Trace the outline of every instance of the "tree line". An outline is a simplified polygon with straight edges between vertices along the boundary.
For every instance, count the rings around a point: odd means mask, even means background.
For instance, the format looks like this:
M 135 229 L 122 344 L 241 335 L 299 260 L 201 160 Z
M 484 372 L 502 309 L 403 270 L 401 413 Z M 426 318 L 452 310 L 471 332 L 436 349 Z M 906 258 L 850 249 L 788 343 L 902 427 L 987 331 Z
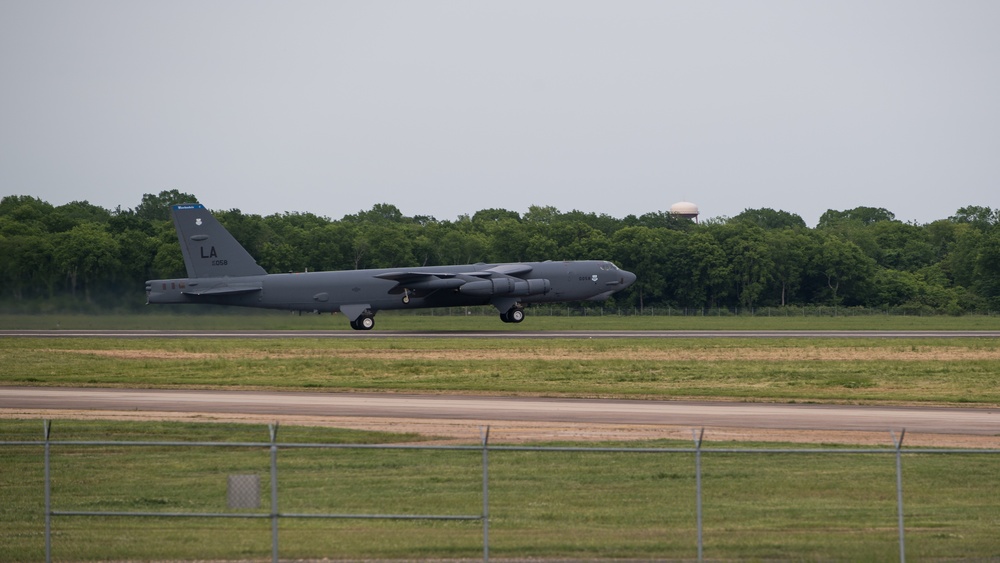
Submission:
M 748 209 L 732 218 L 713 218 L 700 224 L 660 211 L 622 218 L 532 205 L 525 214 L 503 209 L 487 209 L 449 221 L 427 216 L 406 217 L 392 204 L 381 204 L 337 220 L 307 212 L 290 212 L 261 216 L 234 209 L 213 212 L 269 273 L 285 272 L 552 260 L 607 259 L 638 275 L 636 285 L 612 298 L 621 307 L 742 308 L 786 306 L 889 307 L 950 314 L 1000 310 L 1000 210 L 981 206 L 962 207 L 949 217 L 926 224 L 902 223 L 887 209 L 866 207 L 824 213 L 815 228 L 808 228 L 799 215 L 774 209 Z M 7 311 L 133 309 L 144 304 L 144 280 L 186 276 L 185 269 L 169 211 L 172 204 L 197 202 L 196 196 L 173 190 L 144 195 L 136 208 L 108 210 L 81 200 L 57 207 L 32 196 L 9 195 L 0 200 L 0 303 Z

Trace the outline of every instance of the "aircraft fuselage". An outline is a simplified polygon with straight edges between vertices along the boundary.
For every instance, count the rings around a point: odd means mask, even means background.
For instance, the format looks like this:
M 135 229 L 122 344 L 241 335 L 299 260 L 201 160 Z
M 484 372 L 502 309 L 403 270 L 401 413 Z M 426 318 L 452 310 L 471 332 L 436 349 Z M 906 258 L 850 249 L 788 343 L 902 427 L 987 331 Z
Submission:
M 344 305 L 365 304 L 373 311 L 413 308 L 491 305 L 500 300 L 510 299 L 520 303 L 539 303 L 606 299 L 614 292 L 628 285 L 630 274 L 605 261 L 547 261 L 522 264 L 530 268 L 530 280 L 547 280 L 548 284 L 538 284 L 533 288 L 520 289 L 512 286 L 522 280 L 506 277 L 485 280 L 464 274 L 496 268 L 499 264 L 295 273 L 230 277 L 186 278 L 147 281 L 147 300 L 152 304 L 206 303 L 309 312 L 339 312 Z M 396 281 L 377 276 L 402 271 L 409 273 L 454 274 L 454 279 L 438 281 L 439 287 L 427 282 L 427 288 L 403 289 Z M 487 287 L 471 294 L 461 288 L 470 284 L 491 284 L 498 287 Z
M 374 314 L 380 310 L 435 307 L 493 305 L 499 312 L 502 321 L 518 323 L 524 319 L 524 304 L 569 301 L 602 300 L 632 284 L 636 276 L 606 261 L 577 261 L 488 264 L 276 274 L 268 274 L 224 227 L 201 204 L 179 204 L 171 208 L 188 278 L 150 280 L 146 282 L 147 302 L 151 304 L 216 304 L 310 312 L 342 312 L 350 321 L 352 328 L 369 331 L 374 325 Z

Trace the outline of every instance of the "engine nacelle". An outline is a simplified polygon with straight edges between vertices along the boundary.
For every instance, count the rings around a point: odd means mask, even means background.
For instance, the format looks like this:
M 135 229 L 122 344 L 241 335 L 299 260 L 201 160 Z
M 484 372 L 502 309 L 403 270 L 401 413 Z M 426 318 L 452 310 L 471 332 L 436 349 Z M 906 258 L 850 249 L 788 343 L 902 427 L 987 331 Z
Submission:
M 529 279 L 525 280 L 519 280 L 515 281 L 515 289 L 512 295 L 519 296 L 523 296 L 544 294 L 549 292 L 551 288 L 551 285 L 548 279 Z
M 527 296 L 547 293 L 552 288 L 548 279 L 524 279 L 508 277 L 499 277 L 486 280 L 467 282 L 459 287 L 459 292 L 467 295 L 484 296 L 502 295 L 515 296 Z

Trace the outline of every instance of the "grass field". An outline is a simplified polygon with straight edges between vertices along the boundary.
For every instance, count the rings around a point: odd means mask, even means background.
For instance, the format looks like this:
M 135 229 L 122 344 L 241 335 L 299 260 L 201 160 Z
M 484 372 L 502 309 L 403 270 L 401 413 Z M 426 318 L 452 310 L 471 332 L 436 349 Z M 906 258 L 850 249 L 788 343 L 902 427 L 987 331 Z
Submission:
M 490 552 L 493 559 L 695 559 L 696 540 L 694 456 L 690 453 L 636 453 L 499 451 L 490 453 Z M 815 560 L 882 561 L 898 559 L 894 455 L 861 454 L 743 454 L 710 452 L 738 444 L 713 443 L 702 456 L 705 556 L 710 560 Z M 279 507 L 283 513 L 477 515 L 482 511 L 480 451 L 347 450 L 285 449 L 279 452 Z M 262 508 L 248 513 L 269 514 L 268 449 L 56 445 L 52 447 L 53 508 L 58 511 L 168 512 L 226 513 L 226 476 L 251 473 L 263 476 Z M 1000 504 L 996 503 L 1000 470 L 997 455 L 942 455 L 907 453 L 904 458 L 908 556 L 913 560 L 986 560 L 1000 556 L 995 530 L 1000 523 Z M 53 551 L 56 560 L 264 560 L 270 553 L 269 520 L 55 517 Z M 285 520 L 280 523 L 282 559 L 477 559 L 483 554 L 480 522 L 409 522 L 374 520 Z M 3 447 L 0 561 L 30 561 L 42 558 L 42 452 L 40 446 Z M 267 428 L 251 425 L 132 423 L 58 421 L 53 424 L 53 441 L 113 440 L 235 442 L 267 442 Z M 378 444 L 410 442 L 418 437 L 314 428 L 281 427 L 278 442 Z M 5 439 L 39 440 L 42 425 L 37 421 L 0 420 Z M 657 441 L 629 447 L 690 448 L 693 444 Z
M 749 339 L 499 339 L 226 339 L 200 338 L 158 339 L 52 338 L 0 338 L 0 385 L 261 389 L 330 391 L 437 392 L 575 397 L 709 399 L 717 400 L 995 406 L 1000 405 L 1000 341 L 980 338 L 932 339 Z
M 1000 342 L 987 338 L 928 339 L 555 339 L 406 339 L 210 339 L 0 338 L 0 385 L 384 391 L 712 400 L 942 405 L 994 408 L 1000 406 Z M 494 558 L 634 559 L 695 559 L 696 540 L 693 454 L 495 452 L 490 456 L 491 554 Z M 703 458 L 706 558 L 724 560 L 819 560 L 880 561 L 898 559 L 894 459 L 892 455 L 707 454 Z M 479 453 L 369 450 L 282 450 L 280 459 L 282 511 L 478 514 L 481 500 Z M 253 472 L 267 476 L 267 450 L 186 450 L 157 446 L 135 448 L 66 446 L 53 447 L 53 490 L 58 510 L 141 511 L 221 511 L 227 474 Z M 907 453 L 904 464 L 908 557 L 914 560 L 999 559 L 1000 464 L 996 455 L 938 455 Z M 56 560 L 266 559 L 271 551 L 268 520 L 57 518 L 54 529 Z M 998 330 L 997 317 L 839 317 L 835 318 L 687 317 L 531 317 L 521 325 L 505 325 L 492 316 L 425 317 L 379 314 L 379 330 L 483 330 L 506 332 L 543 329 Z M 287 520 L 281 523 L 282 557 L 345 559 L 481 558 L 482 541 L 479 523 Z M 33 561 L 43 556 L 41 446 L 0 446 L 0 561 Z M 348 329 L 343 318 L 281 315 L 170 315 L 129 317 L 0 317 L 0 328 L 335 329 Z M 252 425 L 57 421 L 53 440 L 106 440 L 267 441 L 267 429 Z M 424 437 L 288 427 L 279 432 L 281 442 L 401 443 Z M 0 440 L 39 440 L 41 421 L 0 419 Z M 629 443 L 629 447 L 692 447 L 690 442 Z M 713 449 L 746 445 L 712 442 Z

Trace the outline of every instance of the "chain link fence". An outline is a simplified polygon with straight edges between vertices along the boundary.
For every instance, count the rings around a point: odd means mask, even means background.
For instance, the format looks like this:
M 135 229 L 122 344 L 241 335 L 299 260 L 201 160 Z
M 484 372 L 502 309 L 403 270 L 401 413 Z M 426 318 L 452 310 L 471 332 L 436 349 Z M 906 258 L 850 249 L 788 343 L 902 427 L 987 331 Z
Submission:
M 508 528 L 524 517 L 555 527 L 583 527 L 594 559 L 600 559 L 602 536 L 626 532 L 604 529 L 601 519 L 617 510 L 630 514 L 605 518 L 636 519 L 636 542 L 649 541 L 655 559 L 705 559 L 706 544 L 723 546 L 742 524 L 718 513 L 736 508 L 728 496 L 739 496 L 746 487 L 759 487 L 755 506 L 739 507 L 745 518 L 767 519 L 775 492 L 787 488 L 805 497 L 780 509 L 798 511 L 814 505 L 824 507 L 802 512 L 802 522 L 827 516 L 829 534 L 844 535 L 836 510 L 849 511 L 851 520 L 865 522 L 857 534 L 878 534 L 871 560 L 906 559 L 908 526 L 921 528 L 948 516 L 947 500 L 928 518 L 926 505 L 908 513 L 904 495 L 904 460 L 910 455 L 922 458 L 956 455 L 988 458 L 989 469 L 970 484 L 992 509 L 980 516 L 993 531 L 998 523 L 996 449 L 904 449 L 905 432 L 891 433 L 892 447 L 746 448 L 705 447 L 704 431 L 693 431 L 689 447 L 589 447 L 490 445 L 488 427 L 481 428 L 479 445 L 278 443 L 276 423 L 269 426 L 269 440 L 260 442 L 128 441 L 53 441 L 50 422 L 44 421 L 44 440 L 0 441 L 0 454 L 24 447 L 41 448 L 44 504 L 37 531 L 44 539 L 44 560 L 150 557 L 143 541 L 157 542 L 169 552 L 156 557 L 175 559 L 259 559 L 268 551 L 272 561 L 326 557 L 328 553 L 354 553 L 368 545 L 386 545 L 405 536 L 422 536 L 431 544 L 405 555 L 406 559 L 443 558 L 469 559 L 472 549 L 490 561 L 493 527 Z M 793 484 L 804 472 L 790 470 L 800 458 L 836 456 L 850 461 L 835 466 L 845 480 L 833 488 L 826 481 L 832 467 L 805 470 L 806 485 Z M 406 521 L 404 528 L 362 528 L 344 521 Z M 740 484 L 750 466 L 776 468 L 772 476 Z M 559 487 L 576 488 L 577 493 L 561 499 L 567 506 L 557 506 L 548 493 Z M 560 546 L 537 545 L 537 557 L 560 556 Z M 528 493 L 517 487 L 517 481 L 531 478 L 543 483 Z M 857 459 L 892 457 L 894 464 L 866 464 Z M 494 494 L 502 498 L 501 516 L 491 516 Z M 852 554 L 825 553 L 820 542 L 823 559 L 853 559 Z M 880 485 L 853 491 L 851 483 L 876 480 Z M 766 529 L 777 538 L 803 530 Z M 30 554 L 7 552 L 8 560 L 34 559 Z M 708 458 L 728 460 L 706 470 L 703 466 Z M 956 476 L 938 469 L 933 478 L 944 481 Z M 647 509 L 633 514 L 629 509 L 646 503 Z M 662 538 L 641 538 L 656 529 Z M 927 477 L 913 471 L 910 483 Z M 108 483 L 109 475 L 120 475 L 121 482 Z M 171 525 L 172 521 L 197 522 L 193 525 Z M 530 538 L 517 538 L 524 545 L 532 546 Z M 333 504 L 343 511 L 321 510 Z M 791 557 L 815 558 L 815 552 Z

